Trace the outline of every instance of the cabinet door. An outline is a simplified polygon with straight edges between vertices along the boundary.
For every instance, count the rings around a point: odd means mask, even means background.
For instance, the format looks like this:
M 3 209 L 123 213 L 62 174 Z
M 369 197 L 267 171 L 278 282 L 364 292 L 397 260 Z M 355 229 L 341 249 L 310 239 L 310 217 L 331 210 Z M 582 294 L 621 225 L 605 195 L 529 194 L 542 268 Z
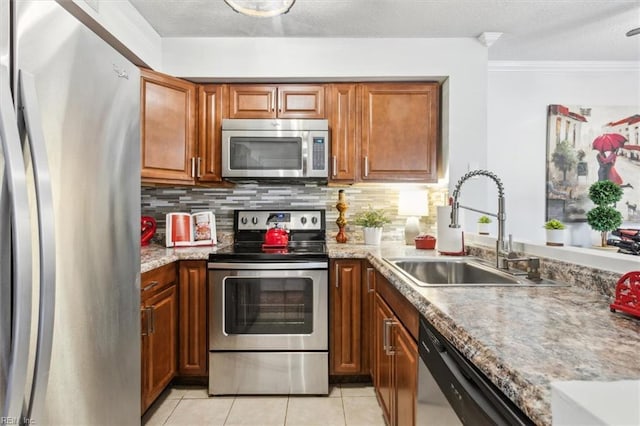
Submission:
M 149 358 L 149 342 L 148 335 L 149 329 L 148 325 L 147 310 L 143 304 L 140 311 L 141 327 L 141 398 L 140 402 L 141 404 L 141 411 L 143 414 L 148 406 L 149 378 L 150 359 Z
M 177 307 L 176 286 L 172 285 L 148 300 L 145 305 L 149 308 L 147 321 L 151 321 L 150 331 L 147 337 L 149 353 L 147 407 L 159 395 L 170 382 L 176 374 L 177 362 Z
M 375 301 L 375 269 L 367 262 L 363 262 L 363 269 L 362 300 L 362 342 L 361 347 L 363 358 L 363 368 L 364 374 L 368 374 L 374 376 L 373 360 L 374 356 L 373 344 L 374 336 L 374 322 L 373 309 Z
M 325 89 L 323 85 L 283 85 L 278 87 L 278 109 L 277 116 L 280 118 L 291 118 L 320 119 L 325 118 L 325 102 L 324 93 Z
M 388 353 L 387 348 L 391 343 L 391 337 L 390 322 L 392 322 L 394 317 L 392 311 L 380 296 L 376 294 L 375 298 L 374 313 L 374 327 L 375 365 L 374 386 L 387 423 L 391 424 L 393 409 L 393 391 L 394 393 L 392 378 L 392 358 Z
M 206 261 L 181 261 L 179 268 L 179 344 L 178 371 L 180 376 L 207 376 L 208 347 L 207 342 L 207 296 L 206 273 Z
M 141 74 L 141 169 L 142 182 L 161 183 L 194 184 L 194 178 L 192 172 L 192 164 L 195 159 L 196 131 L 195 125 L 196 117 L 196 88 L 195 84 L 176 78 L 142 69 Z
M 224 95 L 223 93 L 226 87 L 222 85 L 201 85 L 199 88 L 199 138 L 196 174 L 198 181 L 205 182 L 218 182 L 222 180 L 221 171 L 221 127 L 223 106 L 222 102 Z
M 439 85 L 435 83 L 372 83 L 362 85 L 361 146 L 362 166 L 361 179 L 365 181 L 402 181 L 437 182 L 437 139 L 439 135 Z
M 350 182 L 356 182 L 358 165 L 357 156 L 357 131 L 358 125 L 356 84 L 331 84 L 329 95 L 330 112 L 329 123 L 331 135 L 331 173 L 330 177 L 331 181 Z
M 277 112 L 276 106 L 277 86 L 273 85 L 229 85 L 229 118 L 237 119 L 240 118 L 276 118 Z
M 398 321 L 393 328 L 394 373 L 394 388 L 395 392 L 394 399 L 395 422 L 392 424 L 401 425 L 415 425 L 415 415 L 416 407 L 418 351 L 417 344 L 410 334 Z
M 331 338 L 330 351 L 331 355 L 330 368 L 330 374 L 358 374 L 362 373 L 361 328 L 361 262 L 357 260 L 336 260 L 331 262 L 332 278 L 330 306 L 330 334 Z

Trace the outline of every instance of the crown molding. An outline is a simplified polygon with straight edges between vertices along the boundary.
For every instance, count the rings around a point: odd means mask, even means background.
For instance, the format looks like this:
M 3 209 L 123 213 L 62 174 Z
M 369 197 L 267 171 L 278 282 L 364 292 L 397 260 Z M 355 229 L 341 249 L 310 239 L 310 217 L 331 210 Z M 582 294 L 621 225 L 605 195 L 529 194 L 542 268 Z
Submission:
M 493 72 L 520 72 L 534 71 L 551 72 L 590 72 L 613 71 L 640 71 L 640 61 L 490 61 L 488 63 L 488 71 Z

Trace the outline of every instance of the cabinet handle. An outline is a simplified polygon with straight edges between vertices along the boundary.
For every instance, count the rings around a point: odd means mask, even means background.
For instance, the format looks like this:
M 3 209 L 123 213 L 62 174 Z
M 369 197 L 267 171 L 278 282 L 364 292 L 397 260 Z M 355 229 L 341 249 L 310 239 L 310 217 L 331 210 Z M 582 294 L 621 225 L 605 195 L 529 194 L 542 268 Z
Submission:
M 153 312 L 153 307 L 147 307 L 142 310 L 142 314 L 146 313 L 145 318 L 146 316 L 146 331 L 141 333 L 143 337 L 144 336 L 147 336 L 151 334 L 151 333 L 155 331 L 155 327 L 152 328 L 152 323 L 151 325 L 152 317 L 155 322 L 155 316 Z
M 201 157 L 197 157 L 197 177 L 200 178 L 202 177 L 201 169 L 201 165 L 202 161 Z
M 367 268 L 367 278 L 366 276 L 367 292 L 370 293 L 374 291 L 375 290 L 371 287 L 370 278 L 372 271 L 373 273 L 373 268 Z
M 158 285 L 159 282 L 157 281 L 151 281 L 149 285 L 145 286 L 142 290 L 144 292 L 150 290 L 157 285 Z
M 148 308 L 150 313 L 150 318 L 151 318 L 148 323 L 151 326 L 147 325 L 150 329 L 148 331 L 149 334 L 155 333 L 155 306 L 150 306 L 152 307 Z
M 384 322 L 384 349 L 386 354 L 390 356 L 394 355 L 395 352 L 391 343 L 391 328 L 397 323 L 392 319 L 385 319 Z
M 141 326 L 141 335 L 143 336 L 147 336 L 148 334 L 148 319 L 146 322 L 145 320 L 146 330 L 147 331 L 143 331 Z M 145 308 L 140 310 L 141 314 L 141 319 L 145 319 L 146 315 L 145 314 L 147 310 L 147 308 Z
M 192 157 L 191 160 L 191 177 L 195 178 L 195 157 Z
M 275 110 L 275 96 L 272 95 L 271 99 L 270 108 L 270 112 L 276 111 Z
M 333 155 L 332 158 L 332 176 L 337 176 L 337 156 Z
M 367 177 L 368 177 L 369 172 L 368 157 L 369 156 L 365 156 L 364 159 L 364 176 Z
M 278 99 L 278 110 L 281 114 L 282 110 L 282 96 L 279 96 L 282 94 L 279 94 Z
M 339 288 L 339 269 L 337 263 L 335 266 L 335 287 L 338 288 Z

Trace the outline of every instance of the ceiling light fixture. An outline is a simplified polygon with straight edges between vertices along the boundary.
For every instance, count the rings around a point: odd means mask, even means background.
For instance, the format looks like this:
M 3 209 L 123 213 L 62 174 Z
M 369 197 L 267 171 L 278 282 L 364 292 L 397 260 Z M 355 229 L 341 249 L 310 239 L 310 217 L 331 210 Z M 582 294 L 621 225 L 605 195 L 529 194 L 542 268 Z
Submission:
M 264 18 L 277 16 L 288 13 L 295 2 L 295 0 L 224 0 L 234 11 L 248 16 L 257 17 L 264 17 Z
M 640 27 L 631 30 L 626 33 L 626 36 L 630 37 L 636 35 L 640 34 Z

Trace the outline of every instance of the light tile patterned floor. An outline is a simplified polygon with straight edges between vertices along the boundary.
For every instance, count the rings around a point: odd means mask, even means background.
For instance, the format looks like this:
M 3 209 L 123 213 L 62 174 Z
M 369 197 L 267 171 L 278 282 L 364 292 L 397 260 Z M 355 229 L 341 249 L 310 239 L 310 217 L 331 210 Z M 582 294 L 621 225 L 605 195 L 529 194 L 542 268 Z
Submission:
M 204 387 L 175 386 L 166 390 L 150 408 L 142 419 L 142 425 L 241 425 L 264 426 L 272 425 L 289 426 L 327 426 L 331 425 L 354 426 L 384 426 L 382 411 L 375 396 L 373 387 L 369 385 L 352 384 L 332 385 L 329 397 L 299 396 L 263 396 L 209 397 Z

